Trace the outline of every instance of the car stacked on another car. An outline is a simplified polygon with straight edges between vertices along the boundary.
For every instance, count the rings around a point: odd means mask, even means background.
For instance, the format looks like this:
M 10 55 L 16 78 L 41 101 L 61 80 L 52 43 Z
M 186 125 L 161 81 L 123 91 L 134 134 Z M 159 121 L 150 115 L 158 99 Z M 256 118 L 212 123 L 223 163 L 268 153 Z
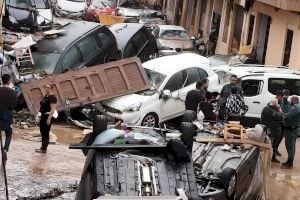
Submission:
M 103 26 L 97 23 L 89 22 L 73 22 L 61 27 L 59 30 L 66 31 L 56 37 L 45 38 L 37 42 L 37 44 L 32 47 L 32 53 L 35 65 L 35 72 L 40 73 L 55 74 L 78 68 L 93 66 L 97 64 L 108 62 L 111 60 L 118 60 L 120 57 L 116 42 L 114 36 L 106 26 Z
M 118 46 L 122 53 L 122 58 L 125 58 L 132 57 L 136 56 L 140 58 L 142 62 L 145 62 L 157 56 L 157 48 L 156 44 L 155 39 L 153 36 L 143 24 L 135 23 L 121 23 L 113 25 L 109 28 L 116 38 Z
M 179 26 L 169 25 L 156 25 L 153 30 L 153 34 L 157 40 L 158 52 L 160 56 L 162 56 L 176 54 L 184 52 L 195 52 L 195 50 L 194 45 L 192 41 L 189 37 L 185 29 Z
M 143 63 L 145 69 L 149 79 L 153 86 L 150 91 L 145 91 L 141 93 L 128 95 L 112 99 L 113 100 L 105 101 L 102 104 L 108 115 L 121 120 L 129 124 L 148 126 L 154 126 L 161 122 L 183 115 L 185 111 L 185 106 L 184 102 L 187 94 L 190 90 L 194 89 L 196 82 L 207 77 L 210 83 L 208 89 L 212 92 L 219 92 L 222 86 L 218 82 L 218 76 L 211 68 L 208 59 L 199 55 L 190 53 L 182 54 L 162 57 Z

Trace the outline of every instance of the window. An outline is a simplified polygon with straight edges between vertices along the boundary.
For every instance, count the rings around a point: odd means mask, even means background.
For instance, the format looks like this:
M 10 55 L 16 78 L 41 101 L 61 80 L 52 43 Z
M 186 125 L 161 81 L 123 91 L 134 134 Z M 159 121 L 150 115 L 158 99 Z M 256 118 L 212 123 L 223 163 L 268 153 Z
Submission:
M 140 52 L 148 42 L 147 35 L 145 35 L 142 31 L 138 31 L 134 36 L 132 39 L 134 45 L 136 50 L 137 50 L 138 55 Z
M 248 32 L 247 45 L 251 45 L 252 43 L 253 32 L 254 28 L 255 16 L 253 15 L 250 16 L 249 28 Z
M 177 90 L 181 89 L 184 83 L 184 79 L 182 71 L 181 71 L 179 72 L 178 72 L 171 77 L 165 86 L 164 90 L 171 90 L 169 91 L 173 92 Z
M 157 26 L 153 31 L 154 36 L 157 37 L 159 36 L 159 28 Z
M 259 80 L 244 80 L 243 82 L 242 80 L 241 87 L 242 87 L 244 96 L 249 97 L 256 96 L 260 94 L 261 92 L 262 87 L 263 85 L 263 81 Z
M 63 63 L 63 71 L 65 71 L 69 69 L 76 68 L 81 61 L 80 55 L 79 55 L 77 50 L 76 47 L 72 47 L 64 56 L 62 63 Z
M 204 79 L 208 77 L 208 75 L 205 70 L 198 68 L 199 73 L 200 75 L 200 79 Z
M 195 83 L 201 79 L 200 76 L 198 69 L 199 68 L 191 68 L 186 70 L 187 76 L 187 80 L 185 86 L 191 85 L 191 84 Z
M 126 48 L 125 48 L 123 57 L 125 58 L 132 57 L 137 55 L 137 51 L 135 47 L 136 46 L 134 46 L 132 41 L 130 41 L 126 46 Z
M 78 45 L 79 48 L 84 60 L 85 60 L 90 57 L 96 54 L 98 50 L 97 48 L 97 44 L 95 38 L 93 37 L 86 37 L 86 38 L 79 42 Z
M 280 90 L 287 89 L 290 91 L 291 95 L 296 95 L 300 96 L 300 80 L 296 79 L 292 79 L 276 78 L 270 78 L 268 82 L 268 89 L 271 94 L 276 95 L 276 91 Z
M 105 33 L 101 32 L 97 34 L 98 39 L 99 43 L 101 49 L 105 49 L 110 46 L 110 45 L 112 42 L 112 38 L 108 35 Z

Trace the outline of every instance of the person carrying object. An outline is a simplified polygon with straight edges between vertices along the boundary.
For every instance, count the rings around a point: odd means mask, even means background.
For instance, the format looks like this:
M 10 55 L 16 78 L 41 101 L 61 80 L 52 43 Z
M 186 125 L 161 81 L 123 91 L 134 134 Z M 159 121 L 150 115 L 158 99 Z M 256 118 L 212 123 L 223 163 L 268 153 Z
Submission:
M 13 111 L 14 109 L 17 105 L 17 93 L 10 87 L 11 85 L 11 76 L 8 74 L 4 74 L 2 77 L 2 81 L 3 85 L 0 89 L 0 125 L 1 129 L 0 131 L 4 131 L 5 133 L 5 141 L 4 148 L 3 157 L 6 162 L 7 158 L 7 153 L 9 150 L 10 145 L 12 137 L 13 129 L 12 131 L 13 115 Z
M 272 162 L 274 162 L 278 163 L 280 162 L 276 159 L 276 155 L 274 151 L 276 151 L 278 148 L 280 141 L 281 127 L 281 123 L 283 120 L 283 113 L 279 111 L 280 106 L 279 105 L 277 100 L 276 99 L 272 99 L 268 104 L 267 106 L 263 108 L 261 115 L 261 120 L 262 124 L 266 126 L 267 130 L 267 132 L 269 135 L 271 139 L 273 151 Z
M 49 135 L 52 123 L 53 123 L 53 119 L 57 114 L 56 109 L 57 99 L 55 95 L 53 93 L 53 85 L 48 85 L 44 86 L 46 93 L 46 94 L 43 98 L 40 103 L 40 124 L 39 122 L 40 131 L 42 139 L 42 144 L 40 148 L 34 150 L 38 153 L 46 153 L 49 142 Z
M 286 127 L 285 142 L 286 150 L 287 148 L 288 157 L 287 161 L 284 163 L 282 163 L 281 168 L 288 169 L 289 169 L 293 168 L 293 164 L 296 148 L 296 141 L 298 134 L 300 131 L 300 108 L 299 97 L 295 95 L 291 97 L 291 104 L 292 106 L 288 113 L 284 114 L 284 123 Z

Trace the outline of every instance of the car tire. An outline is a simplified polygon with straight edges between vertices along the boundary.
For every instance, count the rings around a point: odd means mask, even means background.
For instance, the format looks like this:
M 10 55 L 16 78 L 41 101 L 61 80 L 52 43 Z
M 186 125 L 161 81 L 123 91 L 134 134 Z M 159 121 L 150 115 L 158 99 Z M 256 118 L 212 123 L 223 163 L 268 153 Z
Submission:
M 234 199 L 235 191 L 237 183 L 237 174 L 235 169 L 230 168 L 226 168 L 219 174 L 218 179 L 219 177 L 218 184 L 225 190 L 228 197 L 228 199 L 232 200 Z
M 181 137 L 182 142 L 186 145 L 189 151 L 193 150 L 192 149 L 193 143 L 193 138 L 195 134 L 195 129 L 194 125 L 190 122 L 182 122 L 180 125 Z
M 93 133 L 94 137 L 95 137 L 102 132 L 106 130 L 107 130 L 107 125 L 108 125 L 106 116 L 102 115 L 97 115 L 94 120 L 93 127 Z
M 195 111 L 191 110 L 187 110 L 187 112 L 186 110 L 182 118 L 182 122 L 193 122 L 197 117 L 197 115 Z
M 156 113 L 148 113 L 143 119 L 141 123 L 142 126 L 151 127 L 157 127 L 158 125 L 158 117 Z

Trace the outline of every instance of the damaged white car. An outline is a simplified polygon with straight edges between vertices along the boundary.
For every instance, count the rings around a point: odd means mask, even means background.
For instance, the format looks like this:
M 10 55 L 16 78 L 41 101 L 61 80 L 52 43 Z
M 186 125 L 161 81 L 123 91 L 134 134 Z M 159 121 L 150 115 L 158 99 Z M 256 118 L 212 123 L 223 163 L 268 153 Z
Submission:
M 149 61 L 143 64 L 149 79 L 153 86 L 150 90 L 137 94 L 133 94 L 120 97 L 104 102 L 102 104 L 108 115 L 121 120 L 128 124 L 147 126 L 155 126 L 164 121 L 183 115 L 185 110 L 185 104 L 184 102 L 187 94 L 190 90 L 195 89 L 196 82 L 202 79 L 207 78 L 210 82 L 209 91 L 214 92 L 219 92 L 222 86 L 218 82 L 218 76 L 211 68 L 208 59 L 199 55 L 190 53 L 186 53 L 184 54 L 162 57 Z
M 85 0 L 57 0 L 55 11 L 55 15 L 60 17 L 75 18 L 73 19 L 81 18 L 84 16 L 84 12 L 86 5 L 86 4 Z

